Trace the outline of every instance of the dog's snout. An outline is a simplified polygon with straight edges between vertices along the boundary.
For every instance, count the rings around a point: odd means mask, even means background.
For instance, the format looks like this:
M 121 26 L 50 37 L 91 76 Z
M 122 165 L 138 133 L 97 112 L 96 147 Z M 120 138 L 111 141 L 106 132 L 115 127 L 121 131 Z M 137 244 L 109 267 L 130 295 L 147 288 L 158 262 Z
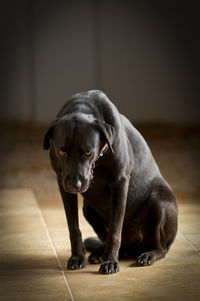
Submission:
M 64 182 L 63 185 L 64 183 L 63 187 L 64 186 L 66 191 L 73 192 L 80 192 L 82 187 L 82 183 L 80 179 L 71 179 L 68 177 L 67 177 Z
M 80 190 L 82 185 L 80 180 L 78 180 L 70 184 L 71 188 L 73 188 L 77 190 Z

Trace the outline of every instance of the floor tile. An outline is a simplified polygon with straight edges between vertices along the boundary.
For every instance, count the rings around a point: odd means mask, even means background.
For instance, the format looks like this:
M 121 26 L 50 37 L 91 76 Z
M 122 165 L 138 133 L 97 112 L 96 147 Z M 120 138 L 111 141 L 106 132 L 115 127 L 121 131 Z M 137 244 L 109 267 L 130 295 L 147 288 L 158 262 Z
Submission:
M 47 230 L 43 221 L 36 201 L 33 194 L 30 190 L 22 189 L 6 190 L 0 191 L 0 210 L 1 214 L 0 221 L 0 300 L 72 300 L 71 296 L 66 284 L 60 268 L 48 237 Z

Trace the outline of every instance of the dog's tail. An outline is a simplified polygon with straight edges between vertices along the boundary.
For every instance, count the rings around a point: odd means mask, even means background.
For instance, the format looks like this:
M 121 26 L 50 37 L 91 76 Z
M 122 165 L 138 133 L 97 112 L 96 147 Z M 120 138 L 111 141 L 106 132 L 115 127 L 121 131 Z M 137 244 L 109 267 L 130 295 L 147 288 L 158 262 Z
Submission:
M 104 242 L 97 237 L 92 237 L 88 238 L 84 240 L 84 244 L 86 251 L 91 252 L 96 250 L 100 248 L 103 248 L 105 246 Z

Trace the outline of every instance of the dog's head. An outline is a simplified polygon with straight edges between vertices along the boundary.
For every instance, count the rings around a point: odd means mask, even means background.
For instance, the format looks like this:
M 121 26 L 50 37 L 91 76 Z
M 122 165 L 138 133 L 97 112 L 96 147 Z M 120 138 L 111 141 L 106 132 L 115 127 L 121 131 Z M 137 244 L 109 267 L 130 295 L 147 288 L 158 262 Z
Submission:
M 54 157 L 59 166 L 59 176 L 61 180 L 63 188 L 66 192 L 73 193 L 84 192 L 88 189 L 92 176 L 93 164 L 107 144 L 111 151 L 114 152 L 112 146 L 114 139 L 114 128 L 110 125 L 100 120 L 96 120 L 90 115 L 79 113 L 69 114 L 57 119 L 48 130 L 44 138 L 44 149 L 49 149 L 50 145 L 55 155 Z

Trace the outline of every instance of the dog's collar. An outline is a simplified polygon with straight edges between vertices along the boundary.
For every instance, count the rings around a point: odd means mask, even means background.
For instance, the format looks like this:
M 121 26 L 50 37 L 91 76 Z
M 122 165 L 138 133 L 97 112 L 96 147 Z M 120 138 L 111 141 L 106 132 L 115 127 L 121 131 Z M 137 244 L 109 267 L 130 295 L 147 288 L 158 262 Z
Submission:
M 104 152 L 107 150 L 108 146 L 107 142 L 103 147 L 100 153 L 99 157 L 103 156 Z
M 96 159 L 96 160 L 92 162 L 91 173 L 92 179 L 93 177 L 93 171 L 95 167 L 97 161 L 103 156 L 105 152 L 108 148 L 108 144 L 106 143 L 101 150 L 100 154 L 99 155 Z
M 108 144 L 106 143 L 101 150 L 101 151 L 99 155 L 95 161 L 96 164 L 97 160 L 99 160 L 99 158 L 101 158 L 104 154 L 105 152 L 108 148 Z

